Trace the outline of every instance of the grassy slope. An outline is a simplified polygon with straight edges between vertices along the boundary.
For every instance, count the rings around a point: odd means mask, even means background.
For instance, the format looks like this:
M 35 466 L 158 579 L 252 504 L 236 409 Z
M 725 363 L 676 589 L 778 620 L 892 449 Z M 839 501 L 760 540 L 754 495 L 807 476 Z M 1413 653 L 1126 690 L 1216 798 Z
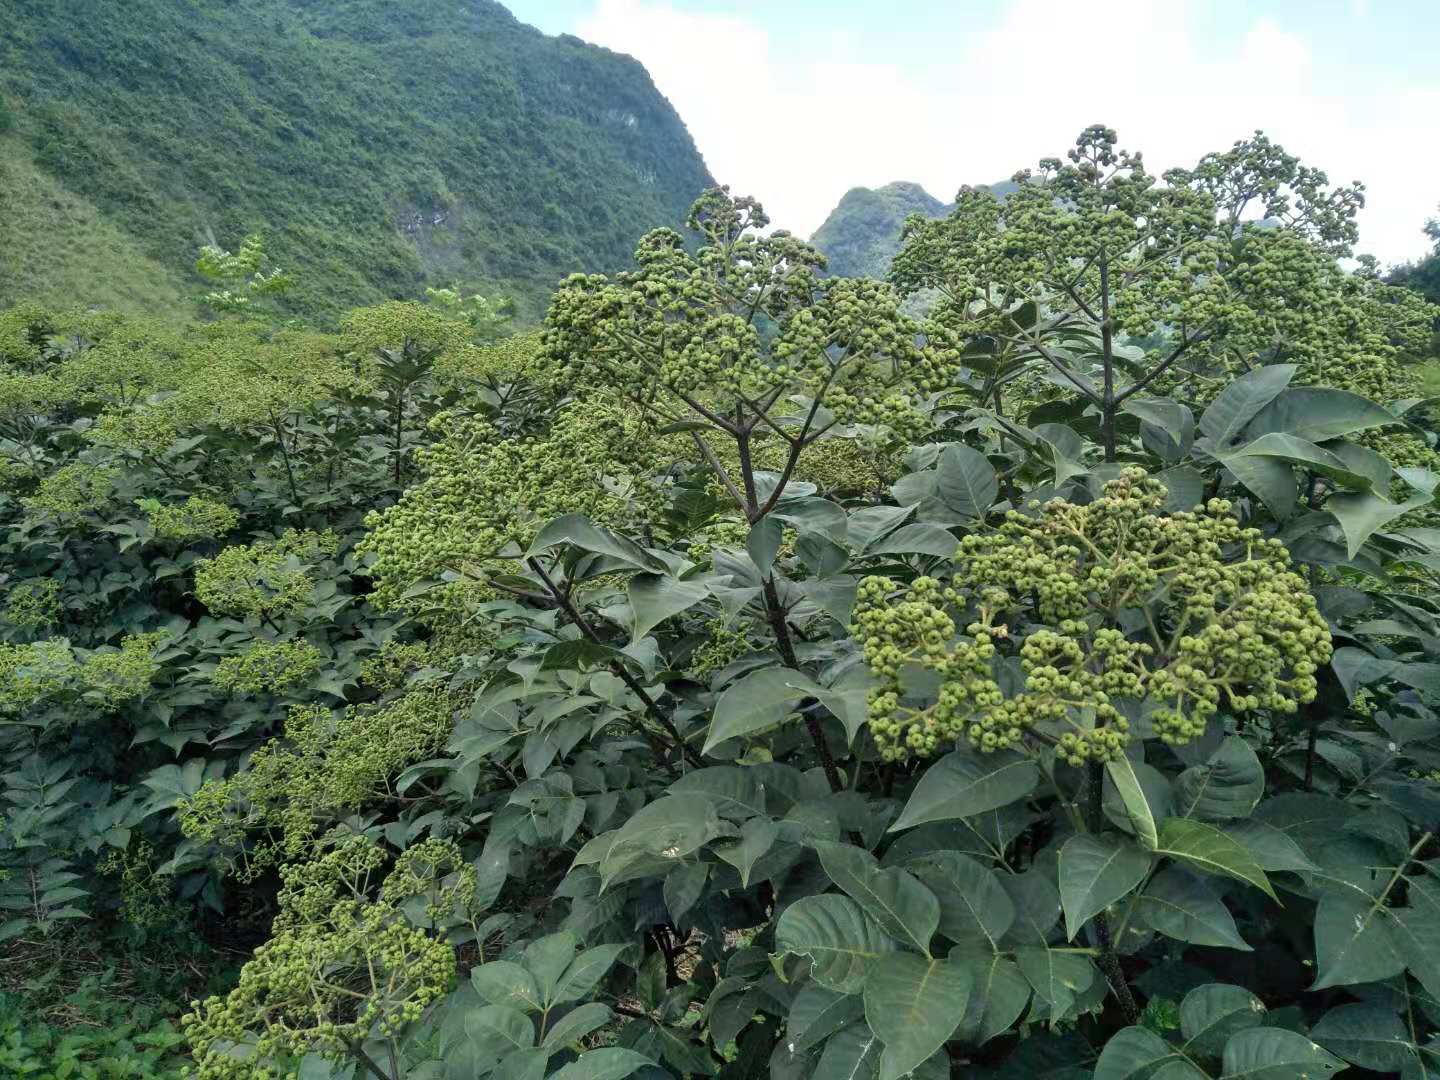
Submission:
M 182 303 L 182 287 L 178 274 L 147 256 L 136 239 L 105 219 L 90 202 L 64 189 L 57 181 L 34 164 L 29 145 L 18 136 L 0 136 L 0 304 L 8 297 L 35 299 L 50 306 L 67 307 L 78 300 L 104 307 L 135 312 L 175 311 Z
M 557 278 L 571 271 L 620 265 L 646 227 L 678 220 L 710 178 L 684 126 L 637 62 L 568 38 L 546 38 L 490 0 L 81 0 L 8 0 L 0 25 L 0 83 L 36 163 L 158 262 L 180 268 L 211 237 L 232 247 L 246 231 L 264 230 L 277 262 L 300 273 L 297 308 L 317 316 L 454 278 L 469 286 L 509 288 L 534 314 Z M 78 279 L 73 297 L 88 299 Z

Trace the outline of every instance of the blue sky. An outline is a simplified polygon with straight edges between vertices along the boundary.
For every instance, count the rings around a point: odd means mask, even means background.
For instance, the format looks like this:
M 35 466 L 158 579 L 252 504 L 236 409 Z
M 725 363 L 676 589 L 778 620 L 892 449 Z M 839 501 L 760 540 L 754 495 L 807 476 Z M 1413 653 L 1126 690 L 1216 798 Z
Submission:
M 849 187 L 913 179 L 947 200 L 961 184 L 992 182 L 1065 149 L 1085 125 L 1100 121 L 1118 129 L 1124 147 L 1143 150 L 1153 169 L 1191 163 L 1207 150 L 1222 149 L 1258 127 L 1337 181 L 1364 180 L 1370 203 L 1361 215 L 1362 248 L 1391 263 L 1422 255 L 1429 245 L 1419 229 L 1440 200 L 1440 0 L 948 0 L 503 0 L 519 18 L 549 33 L 570 33 L 639 58 L 685 120 L 716 178 L 763 200 L 776 224 L 808 236 Z

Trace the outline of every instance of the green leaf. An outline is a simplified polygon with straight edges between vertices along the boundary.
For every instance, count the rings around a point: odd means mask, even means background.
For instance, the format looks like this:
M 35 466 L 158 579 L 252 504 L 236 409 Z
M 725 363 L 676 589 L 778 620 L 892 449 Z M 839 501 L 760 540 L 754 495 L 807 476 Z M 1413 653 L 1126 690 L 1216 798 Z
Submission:
M 1116 1032 L 1106 1043 L 1096 1064 L 1093 1076 L 1094 1080 L 1149 1080 L 1163 1072 L 1163 1080 L 1203 1080 L 1207 1075 L 1191 1062 L 1176 1048 L 1145 1027 L 1131 1026 Z
M 1106 770 L 1122 801 L 1128 818 L 1137 838 L 1145 848 L 1152 850 L 1158 845 L 1158 834 L 1154 815 L 1132 764 L 1128 758 L 1121 757 L 1117 760 L 1106 762 Z
M 604 1047 L 584 1052 L 575 1062 L 565 1066 L 551 1076 L 550 1080 L 622 1080 L 641 1069 L 654 1064 L 650 1059 L 635 1051 L 624 1047 Z
M 544 1033 L 542 1048 L 553 1051 L 577 1042 L 610 1022 L 613 1014 L 608 1006 L 599 1002 L 589 1002 L 579 1006 L 559 1019 Z
M 1176 858 L 1205 873 L 1225 875 L 1255 886 L 1273 898 L 1278 900 L 1265 874 L 1245 847 L 1213 826 L 1192 819 L 1171 817 L 1165 820 L 1160 829 L 1158 852 Z
M 1187 993 L 1180 1007 L 1180 1023 L 1187 1053 L 1208 1057 L 1220 1057 L 1227 1040 L 1236 1032 L 1261 1025 L 1267 1009 L 1260 1000 L 1244 988 L 1228 984 L 1213 983 L 1200 986 Z
M 756 862 L 771 849 L 779 833 L 779 825 L 770 818 L 756 817 L 745 822 L 741 830 L 741 837 L 737 843 L 716 848 L 715 855 L 735 867 L 740 875 L 742 887 L 748 888 L 750 874 Z
M 1330 479 L 1348 488 L 1364 491 L 1370 487 L 1369 475 L 1352 471 L 1343 459 L 1316 444 L 1289 434 L 1273 433 L 1262 436 L 1233 451 L 1220 455 L 1220 461 L 1235 472 L 1234 462 L 1241 457 L 1266 457 L 1289 463 Z
M 1253 417 L 1285 389 L 1296 373 L 1297 367 L 1291 364 L 1259 366 L 1226 386 L 1205 411 L 1199 422 L 1200 431 L 1220 449 L 1240 433 Z
M 1099 976 L 1099 972 L 1088 957 L 1071 952 L 1063 952 L 1044 946 L 1015 949 L 1014 956 L 1016 963 L 1033 988 L 1038 999 L 1049 1005 L 1052 1015 L 1057 1018 L 1066 1016 L 1074 1007 L 1080 996 L 1088 991 Z
M 681 581 L 663 575 L 638 574 L 631 577 L 627 585 L 627 593 L 632 613 L 630 631 L 632 640 L 641 638 L 662 621 L 691 607 L 703 600 L 709 595 L 708 584 L 698 581 Z
M 828 1039 L 814 1075 L 839 1080 L 870 1080 L 877 1076 L 883 1047 L 879 1039 L 865 1023 L 854 1023 L 843 1028 Z
M 980 1045 L 1009 1030 L 1023 1012 L 1031 997 L 1030 984 L 1013 960 L 989 949 L 958 948 L 950 953 L 949 962 L 962 964 L 971 975 L 972 987 L 965 1016 L 955 1034 L 956 1039 L 974 1045 Z
M 1229 455 L 1221 459 L 1223 463 L 1241 484 L 1259 497 L 1274 516 L 1281 520 L 1289 518 L 1294 512 L 1297 502 L 1297 483 L 1294 468 L 1287 462 L 1264 456 Z
M 1329 496 L 1323 508 L 1337 520 L 1346 539 L 1348 557 L 1354 559 L 1371 535 L 1389 522 L 1434 502 L 1430 495 L 1418 495 L 1402 503 L 1394 503 L 1372 492 L 1351 493 L 1343 492 Z
M 935 895 L 908 872 L 895 868 L 881 869 L 871 853 L 850 844 L 819 842 L 815 846 L 824 869 L 834 882 L 872 917 L 890 937 L 907 944 L 928 956 L 930 943 L 940 920 L 940 907 Z
M 978 519 L 985 517 L 998 497 L 999 485 L 995 470 L 984 455 L 964 444 L 954 444 L 945 449 L 938 462 L 936 491 L 942 502 L 950 509 L 964 517 Z
M 890 827 L 890 831 L 898 831 L 929 822 L 971 817 L 1016 801 L 1035 789 L 1040 779 L 1040 770 L 1032 759 L 1015 753 L 996 753 L 983 756 L 969 751 L 956 751 L 940 759 L 925 771 L 897 821 Z
M 605 555 L 639 569 L 662 574 L 668 572 L 665 563 L 630 540 L 611 531 L 597 526 L 581 514 L 568 514 L 552 520 L 539 531 L 526 553 L 526 559 L 564 543 L 570 543 L 589 553 Z
M 1226 1043 L 1223 1054 L 1223 1080 L 1318 1080 L 1345 1067 L 1344 1062 L 1330 1054 L 1306 1037 L 1289 1030 L 1271 1027 L 1255 1027 L 1236 1033 Z
M 535 1045 L 535 1029 L 533 1021 L 522 1010 L 506 1005 L 491 1004 L 468 1012 L 464 1020 L 465 1033 L 471 1044 L 483 1055 L 499 1058 L 517 1049 L 529 1049 Z
M 750 672 L 726 688 L 717 700 L 708 734 L 702 752 L 706 753 L 725 740 L 744 736 L 773 727 L 781 723 L 793 712 L 792 703 L 815 695 L 821 688 L 806 676 L 789 668 L 771 667 Z
M 1242 738 L 1233 735 L 1226 738 L 1205 763 L 1185 770 L 1176 780 L 1176 809 L 1179 816 L 1212 820 L 1238 818 L 1248 818 L 1264 793 L 1265 780 L 1262 766 L 1248 742 Z
M 1253 438 L 1272 432 L 1289 434 L 1314 442 L 1320 442 L 1357 432 L 1393 424 L 1397 421 L 1389 411 L 1361 396 L 1345 390 L 1323 387 L 1289 387 L 1274 397 L 1249 423 L 1246 434 Z
M 1169 866 L 1160 871 L 1148 885 L 1138 902 L 1137 913 L 1151 928 L 1168 937 L 1194 944 L 1251 951 L 1237 930 L 1231 913 L 1203 879 L 1178 866 Z
M 1015 921 L 1014 904 L 993 871 L 972 858 L 955 851 L 935 851 L 911 859 L 905 864 L 933 893 L 940 905 L 939 931 L 952 942 L 963 945 L 982 945 L 998 951 L 1000 939 Z
M 1136 888 L 1150 870 L 1151 856 L 1135 844 L 1112 837 L 1081 834 L 1066 841 L 1059 854 L 1058 883 L 1066 924 L 1067 937 L 1072 941 L 1087 921 Z
M 887 536 L 864 553 L 868 556 L 891 554 L 923 554 L 949 558 L 958 550 L 958 541 L 944 526 L 931 522 L 921 522 L 905 526 Z
M 822 987 L 813 985 L 802 988 L 792 1002 L 787 1020 L 787 1039 L 800 1052 L 807 1051 L 863 1015 L 863 1000 L 859 995 L 837 993 Z
M 809 957 L 812 961 L 811 976 L 819 985 L 841 993 L 858 993 L 877 962 L 895 952 L 895 944 L 858 904 L 846 896 L 823 894 L 803 897 L 785 909 L 776 925 L 776 944 L 781 951 Z
M 1316 981 L 1311 989 L 1318 990 L 1333 986 L 1378 981 L 1398 974 L 1405 969 L 1392 930 L 1389 910 L 1363 893 L 1349 889 L 1328 891 L 1319 899 L 1314 920 L 1314 933 L 1316 956 Z
M 1329 1050 L 1355 1065 L 1372 1071 L 1392 1073 L 1400 1072 L 1413 1050 L 1405 1025 L 1393 1010 L 1369 1004 L 1344 1004 L 1330 1010 L 1311 1028 L 1311 1038 Z
M 549 1003 L 551 1006 L 577 1000 L 591 993 L 625 949 L 625 945 L 612 943 L 598 946 L 581 951 L 569 964 L 559 979 Z
M 763 578 L 769 575 L 783 538 L 783 523 L 777 516 L 767 515 L 752 525 L 747 538 L 747 551 Z
M 509 1006 L 528 1011 L 538 1011 L 543 1008 L 544 1000 L 540 990 L 531 974 L 518 964 L 509 961 L 495 960 L 473 967 L 470 973 L 472 985 L 481 998 L 492 1004 Z
M 931 1057 L 947 1041 L 963 1019 L 972 985 L 970 973 L 962 966 L 944 960 L 928 959 L 907 953 L 897 953 L 887 957 L 872 970 L 864 986 L 865 1017 L 869 1026 L 885 1045 L 880 1068 L 880 1080 L 897 1080 Z

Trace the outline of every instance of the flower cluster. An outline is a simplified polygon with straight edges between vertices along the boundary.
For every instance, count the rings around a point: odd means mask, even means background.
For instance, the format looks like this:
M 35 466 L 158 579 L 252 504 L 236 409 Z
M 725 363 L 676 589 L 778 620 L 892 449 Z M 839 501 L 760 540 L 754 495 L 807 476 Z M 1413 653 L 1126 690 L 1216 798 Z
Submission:
M 281 693 L 307 680 L 319 670 L 322 658 L 319 650 L 304 640 L 275 642 L 258 641 L 238 656 L 224 658 L 218 664 L 213 677 L 217 686 L 229 692 L 240 694 Z
M 1192 512 L 1164 513 L 1165 488 L 1138 469 L 1127 469 L 1088 505 L 1051 500 L 1032 517 L 1012 511 L 997 531 L 968 535 L 961 543 L 950 588 L 931 578 L 919 578 L 900 594 L 888 578 L 866 578 L 860 585 L 852 628 L 878 681 L 870 695 L 870 727 L 886 759 L 929 754 L 962 736 L 983 751 L 1020 747 L 1028 732 L 1051 744 L 1070 765 L 1116 757 L 1128 743 L 1132 715 L 1145 715 L 1156 736 L 1178 745 L 1198 736 L 1221 707 L 1235 713 L 1261 709 L 1290 713 L 1316 695 L 1315 671 L 1332 653 L 1328 627 L 1280 542 L 1240 526 L 1226 501 L 1216 499 Z M 917 700 L 911 669 L 928 670 L 940 679 L 933 701 Z
M 239 521 L 238 513 L 223 503 L 200 496 L 190 496 L 182 504 L 166 506 L 155 500 L 140 500 L 138 504 L 146 513 L 157 538 L 185 543 L 221 537 L 235 528 Z
M 119 471 L 111 466 L 82 462 L 74 462 L 59 469 L 42 480 L 34 494 L 23 500 L 29 509 L 46 511 L 58 515 L 76 515 L 101 509 L 108 503 Z
M 61 584 L 55 577 L 25 579 L 12 587 L 7 594 L 3 617 L 5 622 L 31 631 L 58 624 L 61 617 Z
M 389 509 L 372 513 L 365 521 L 371 531 L 358 550 L 372 557 L 371 569 L 377 585 L 373 600 L 384 607 L 401 604 L 408 589 L 420 582 L 483 580 L 522 550 L 547 520 L 565 513 L 580 513 L 603 525 L 626 521 L 658 505 L 656 491 L 648 480 L 655 470 L 649 430 L 631 410 L 599 400 L 562 409 L 546 435 L 504 440 L 485 420 L 440 415 L 431 423 L 447 437 L 415 456 L 426 476 Z
M 125 636 L 118 648 L 99 648 L 79 658 L 65 639 L 50 639 L 27 644 L 0 643 L 0 712 L 17 712 L 46 701 L 82 701 L 107 713 L 147 692 L 160 666 L 154 654 L 165 635 L 164 631 Z
M 274 1060 L 316 1053 L 338 1060 L 344 1058 L 352 1045 L 378 1034 L 392 1037 L 420 1018 L 429 1006 L 452 988 L 457 974 L 454 949 L 439 937 L 411 924 L 393 901 L 411 885 L 417 866 L 443 857 L 430 850 L 398 865 L 375 900 L 368 893 L 370 876 L 386 862 L 385 851 L 366 838 L 352 835 L 315 860 L 282 870 L 281 910 L 274 923 L 274 936 L 256 950 L 241 972 L 237 986 L 226 995 L 195 1003 L 181 1021 L 193 1052 L 197 1080 L 250 1080 L 254 1077 L 278 1076 Z
M 312 598 L 314 586 L 307 564 L 336 553 L 339 539 L 332 533 L 290 530 L 277 538 L 258 541 L 248 546 L 229 546 L 214 557 L 196 562 L 195 594 L 213 614 L 241 616 L 264 620 L 293 614 L 306 606 Z
M 441 688 L 427 685 L 380 705 L 349 706 L 338 718 L 322 705 L 292 705 L 281 738 L 271 739 L 255 750 L 246 769 L 226 779 L 208 781 L 180 807 L 180 823 L 187 836 L 210 841 L 239 855 L 238 875 L 247 878 L 285 858 L 296 858 L 307 852 L 322 822 L 388 793 L 390 779 L 407 765 L 442 749 L 452 730 L 456 697 Z M 263 834 L 254 847 L 244 850 L 251 831 Z

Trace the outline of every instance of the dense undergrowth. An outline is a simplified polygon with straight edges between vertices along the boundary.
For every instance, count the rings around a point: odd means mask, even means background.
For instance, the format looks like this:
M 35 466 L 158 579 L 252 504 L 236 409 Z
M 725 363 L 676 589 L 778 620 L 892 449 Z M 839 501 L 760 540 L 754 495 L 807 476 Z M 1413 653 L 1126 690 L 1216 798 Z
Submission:
M 1436 313 L 1417 294 L 1341 268 L 1359 199 L 1259 138 L 1157 180 L 1098 127 L 999 200 L 964 190 L 947 218 L 911 222 L 889 283 L 824 276 L 815 250 L 768 224 L 758 204 L 712 190 L 691 211 L 698 248 L 665 228 L 642 239 L 631 271 L 564 281 L 541 333 L 509 336 L 493 307 L 449 291 L 353 311 L 330 333 L 277 324 L 262 313 L 283 286 L 255 245 L 203 254 L 216 319 L 194 326 L 20 304 L 0 314 L 4 545 L 0 726 L 5 788 L 0 850 L 0 1061 L 21 1075 L 400 1078 L 841 1077 L 1289 1078 L 1350 1070 L 1429 1076 L 1440 1050 L 1440 886 L 1432 872 L 1440 823 L 1440 555 L 1434 415 L 1416 367 Z M 902 295 L 922 289 L 937 299 L 922 323 L 904 313 Z

